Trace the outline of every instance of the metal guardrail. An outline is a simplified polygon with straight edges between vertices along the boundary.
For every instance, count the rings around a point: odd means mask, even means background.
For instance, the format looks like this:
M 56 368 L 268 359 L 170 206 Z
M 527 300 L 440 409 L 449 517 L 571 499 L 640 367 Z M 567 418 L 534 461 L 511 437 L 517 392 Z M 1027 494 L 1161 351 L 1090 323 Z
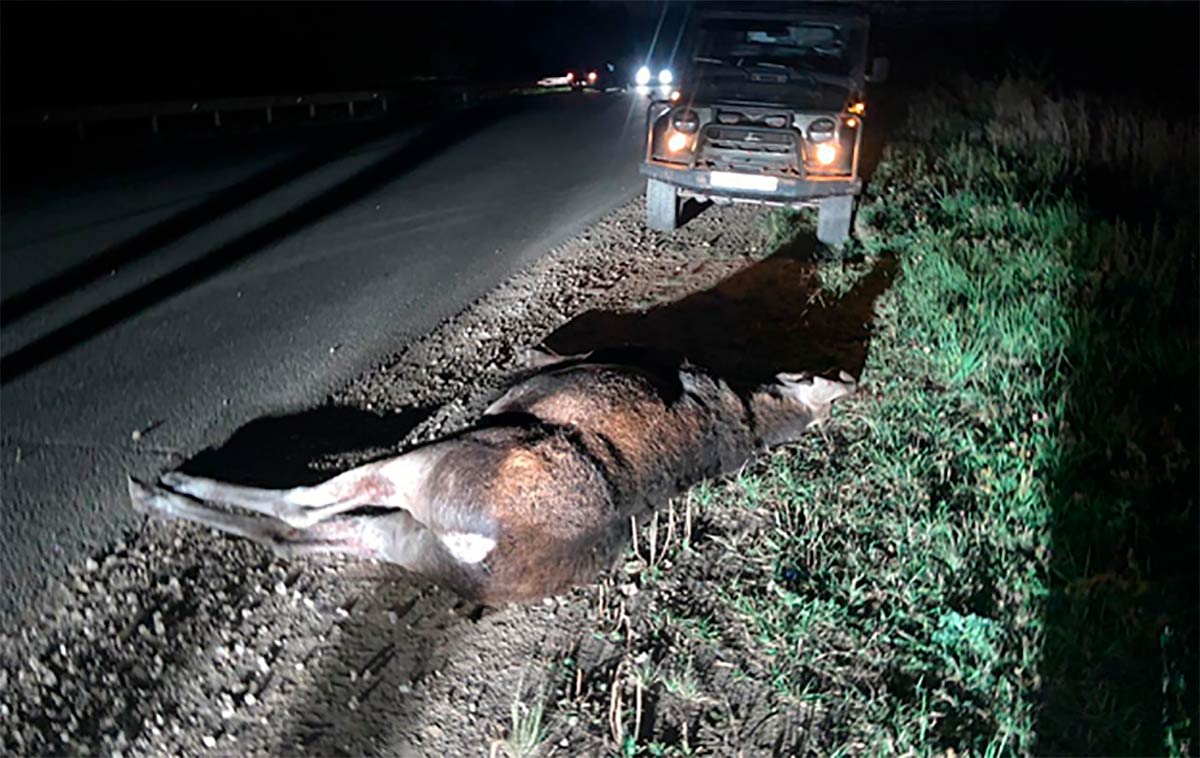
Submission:
M 162 101 L 158 102 L 40 109 L 2 115 L 4 126 L 73 125 L 80 139 L 85 137 L 88 124 L 118 121 L 145 121 L 151 133 L 160 134 L 163 118 L 204 115 L 211 117 L 214 128 L 222 127 L 222 114 L 262 111 L 264 125 L 271 125 L 280 110 L 306 109 L 310 119 L 316 119 L 319 106 L 345 106 L 348 117 L 354 118 L 365 111 L 375 114 L 386 114 L 398 104 L 441 105 L 465 104 L 492 97 L 507 91 L 509 85 L 451 85 L 432 82 L 416 84 L 410 88 L 381 91 L 358 91 Z

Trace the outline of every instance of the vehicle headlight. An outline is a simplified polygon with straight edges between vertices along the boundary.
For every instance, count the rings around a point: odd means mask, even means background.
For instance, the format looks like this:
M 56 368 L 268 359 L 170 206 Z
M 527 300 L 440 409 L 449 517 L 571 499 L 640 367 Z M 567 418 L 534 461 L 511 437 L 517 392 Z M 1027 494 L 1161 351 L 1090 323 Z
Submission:
M 809 139 L 814 142 L 824 142 L 833 139 L 836 127 L 835 121 L 829 118 L 817 118 L 809 125 L 808 134 Z
M 651 79 L 651 73 L 647 66 L 643 66 L 636 72 L 635 79 L 636 83 L 641 86 L 648 85 Z
M 833 163 L 837 156 L 837 148 L 832 144 L 827 142 L 817 145 L 815 155 L 817 162 L 822 165 L 829 165 Z
M 679 132 L 675 132 L 668 138 L 667 145 L 669 151 L 674 152 L 679 152 L 688 146 L 690 142 L 690 138 L 685 134 Z
M 700 116 L 694 111 L 685 109 L 676 111 L 672 118 L 672 127 L 678 132 L 686 134 L 693 134 L 699 129 L 700 123 Z
M 667 85 L 671 84 L 673 80 L 673 73 L 668 69 L 664 69 L 659 72 L 658 79 L 660 84 Z

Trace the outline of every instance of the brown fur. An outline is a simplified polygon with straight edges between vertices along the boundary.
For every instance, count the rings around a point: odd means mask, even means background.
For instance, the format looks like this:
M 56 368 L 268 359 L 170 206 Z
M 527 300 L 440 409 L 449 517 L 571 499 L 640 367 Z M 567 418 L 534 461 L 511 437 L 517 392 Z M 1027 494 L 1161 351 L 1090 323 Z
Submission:
M 272 545 L 286 555 L 326 548 L 391 561 L 485 603 L 532 600 L 586 581 L 613 559 L 628 531 L 629 520 L 697 481 L 736 470 L 761 449 L 797 438 L 807 427 L 828 417 L 830 402 L 853 391 L 853 381 L 834 382 L 787 377 L 777 383 L 741 391 L 691 366 L 653 367 L 565 359 L 515 384 L 487 413 L 476 427 L 387 461 L 376 462 L 305 492 L 253 490 L 173 474 L 163 478 L 167 487 L 133 489 L 135 504 L 204 523 Z M 326 495 L 337 514 L 280 535 L 278 527 L 253 521 L 261 517 L 204 517 L 213 507 L 180 502 L 185 495 L 229 503 L 287 521 Z M 453 535 L 467 535 L 469 545 L 495 543 L 480 561 L 455 552 Z M 363 502 L 391 510 L 354 513 Z M 352 540 L 341 536 L 349 530 L 359 536 Z

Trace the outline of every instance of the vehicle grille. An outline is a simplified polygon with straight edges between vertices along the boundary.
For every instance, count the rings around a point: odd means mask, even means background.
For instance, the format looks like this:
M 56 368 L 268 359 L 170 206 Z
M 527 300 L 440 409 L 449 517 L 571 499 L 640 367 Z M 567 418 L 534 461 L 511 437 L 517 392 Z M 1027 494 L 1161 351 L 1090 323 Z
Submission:
M 696 153 L 696 166 L 722 170 L 765 171 L 799 174 L 803 173 L 798 133 L 791 130 L 741 126 L 709 125 L 702 130 L 701 141 Z
M 764 126 L 775 128 L 783 128 L 789 126 L 792 120 L 789 112 L 755 109 L 737 109 L 721 108 L 716 111 L 714 119 L 718 124 L 727 125 Z

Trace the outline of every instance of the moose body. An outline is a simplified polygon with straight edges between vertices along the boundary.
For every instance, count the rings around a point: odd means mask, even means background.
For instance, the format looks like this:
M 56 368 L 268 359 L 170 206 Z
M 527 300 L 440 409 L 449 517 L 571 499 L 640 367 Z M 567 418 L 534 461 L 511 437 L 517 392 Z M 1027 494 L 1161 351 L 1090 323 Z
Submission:
M 701 479 L 731 472 L 768 447 L 796 439 L 806 429 L 829 417 L 832 402 L 853 392 L 855 383 L 844 373 L 841 381 L 780 374 L 775 382 L 741 390 L 693 366 L 677 364 L 669 369 L 597 361 L 587 357 L 563 360 L 516 383 L 471 428 L 394 457 L 360 466 L 314 486 L 275 490 L 246 487 L 170 472 L 154 487 L 129 480 L 134 507 L 200 523 L 268 545 L 283 557 L 333 551 L 394 563 L 479 602 L 490 604 L 537 599 L 588 581 L 613 558 L 628 532 L 628 521 Z M 252 512 L 238 513 L 216 504 Z

